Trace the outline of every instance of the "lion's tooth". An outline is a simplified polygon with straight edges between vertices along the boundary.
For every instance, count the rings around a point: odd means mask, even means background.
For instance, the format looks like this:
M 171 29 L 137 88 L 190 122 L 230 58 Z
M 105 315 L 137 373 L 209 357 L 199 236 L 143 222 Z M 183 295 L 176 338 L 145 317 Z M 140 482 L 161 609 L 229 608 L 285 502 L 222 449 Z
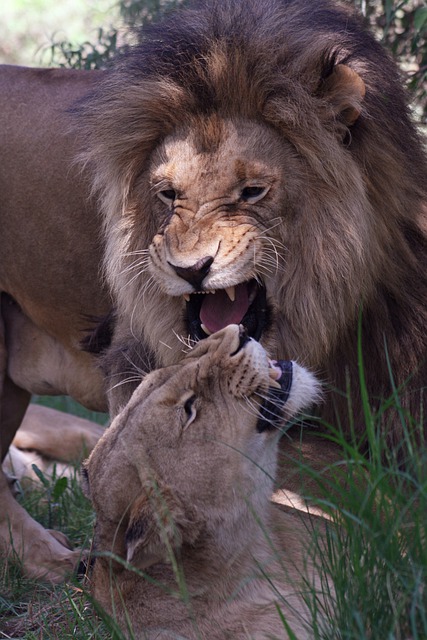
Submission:
M 234 302 L 235 300 L 235 286 L 233 286 L 225 288 L 225 292 L 226 292 L 231 302 Z
M 270 377 L 270 381 L 269 386 L 279 388 L 277 389 L 281 389 L 281 385 L 275 380 L 271 378 Z
M 201 329 L 203 330 L 205 334 L 209 336 L 212 335 L 212 332 L 209 331 L 206 326 L 202 323 L 201 324 Z
M 190 294 L 186 293 L 187 294 L 183 294 L 184 299 L 186 302 L 190 302 Z

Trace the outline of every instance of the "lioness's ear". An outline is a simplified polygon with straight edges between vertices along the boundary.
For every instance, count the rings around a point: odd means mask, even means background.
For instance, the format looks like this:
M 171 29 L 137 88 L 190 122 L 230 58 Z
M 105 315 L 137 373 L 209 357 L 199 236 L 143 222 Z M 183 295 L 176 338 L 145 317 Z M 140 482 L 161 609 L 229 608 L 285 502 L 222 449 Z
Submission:
M 337 118 L 348 127 L 354 124 L 360 115 L 365 94 L 365 83 L 356 71 L 343 64 L 338 64 L 333 69 L 332 73 L 323 81 L 321 88 L 321 93 L 328 101 L 332 106 Z
M 183 543 L 193 544 L 200 533 L 200 527 L 193 511 L 190 506 L 186 507 L 173 493 L 170 489 L 157 481 L 152 481 L 148 486 L 144 487 L 142 495 L 135 500 L 131 508 L 130 519 L 125 538 L 128 562 L 141 569 L 145 569 L 151 565 L 160 562 L 170 562 Z

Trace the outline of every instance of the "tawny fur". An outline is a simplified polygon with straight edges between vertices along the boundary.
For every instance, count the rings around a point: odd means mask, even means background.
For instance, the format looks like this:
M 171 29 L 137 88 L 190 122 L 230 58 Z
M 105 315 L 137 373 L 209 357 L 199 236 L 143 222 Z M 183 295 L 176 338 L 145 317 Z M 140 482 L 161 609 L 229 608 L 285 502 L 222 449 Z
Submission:
M 304 577 L 317 589 L 319 585 L 306 549 L 314 523 L 278 509 L 270 501 L 276 465 L 278 428 L 258 429 L 259 405 L 271 383 L 266 353 L 258 343 L 251 341 L 239 348 L 239 327 L 231 325 L 199 345 L 181 363 L 149 374 L 99 442 L 85 466 L 89 493 L 97 515 L 95 540 L 96 556 L 91 585 L 94 596 L 130 635 L 130 628 L 137 638 L 205 638 L 210 640 L 288 638 L 277 606 L 299 640 L 312 638 L 305 595 L 310 598 Z M 316 398 L 318 387 L 314 377 L 294 364 L 293 384 L 284 410 L 288 417 Z M 108 557 L 109 551 L 129 563 L 127 568 Z M 131 568 L 146 572 L 137 574 Z

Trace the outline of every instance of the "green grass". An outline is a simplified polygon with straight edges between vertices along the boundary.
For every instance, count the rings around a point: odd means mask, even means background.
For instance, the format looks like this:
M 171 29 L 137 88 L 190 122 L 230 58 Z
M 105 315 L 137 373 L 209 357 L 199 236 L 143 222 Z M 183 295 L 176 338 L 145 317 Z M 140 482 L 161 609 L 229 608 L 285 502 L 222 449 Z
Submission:
M 320 591 L 326 594 L 325 605 L 319 597 L 319 586 L 314 587 L 309 576 L 305 578 L 309 587 L 307 601 L 312 614 L 312 638 L 318 640 L 427 640 L 427 593 L 426 589 L 427 565 L 427 449 L 423 440 L 423 426 L 404 418 L 404 439 L 409 458 L 404 468 L 395 453 L 389 451 L 378 427 L 382 409 L 374 415 L 366 398 L 367 436 L 370 448 L 369 458 L 362 453 L 362 439 L 355 437 L 349 441 L 339 428 L 327 427 L 325 436 L 342 447 L 342 461 L 333 468 L 328 476 L 319 476 L 306 469 L 317 480 L 320 497 L 316 502 L 333 517 L 339 526 L 327 526 L 326 538 L 313 538 L 311 552 L 321 577 Z M 83 583 L 75 579 L 62 586 L 48 587 L 23 579 L 18 565 L 0 568 L 0 638 L 22 638 L 26 640 L 79 638 L 86 639 L 122 638 L 113 621 L 103 614 L 96 613 Z M 42 525 L 60 529 L 78 546 L 89 549 L 94 517 L 90 505 L 83 495 L 76 476 L 65 484 L 57 478 L 46 479 L 39 491 L 23 494 L 22 501 L 25 506 Z
M 327 529 L 326 546 L 318 545 L 316 562 L 325 582 L 328 575 L 336 592 L 330 603 L 328 634 L 319 636 L 328 640 L 335 638 L 345 640 L 425 640 L 427 636 L 427 593 L 425 585 L 427 574 L 427 551 L 426 538 L 427 516 L 427 451 L 424 446 L 414 446 L 408 466 L 403 469 L 395 454 L 389 451 L 383 438 L 373 429 L 374 440 L 369 459 L 363 456 L 359 443 L 348 443 L 338 431 L 331 437 L 342 446 L 344 453 L 338 476 L 342 478 L 342 467 L 347 466 L 346 484 L 339 484 L 332 478 L 326 482 L 322 479 L 322 498 L 317 502 L 328 512 L 333 514 L 339 526 Z M 415 444 L 416 436 L 422 439 L 422 426 L 406 430 L 406 436 Z

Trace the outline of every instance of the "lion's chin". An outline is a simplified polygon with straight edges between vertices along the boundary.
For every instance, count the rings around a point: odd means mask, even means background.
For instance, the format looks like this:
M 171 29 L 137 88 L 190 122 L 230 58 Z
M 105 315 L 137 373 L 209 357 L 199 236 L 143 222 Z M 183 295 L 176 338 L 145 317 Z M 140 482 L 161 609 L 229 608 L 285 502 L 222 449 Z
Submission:
M 244 326 L 249 336 L 259 341 L 270 323 L 270 310 L 267 303 L 266 290 L 262 284 L 254 279 L 226 289 L 219 289 L 214 292 L 198 293 L 191 294 L 186 303 L 186 320 L 188 333 L 191 339 L 198 341 L 204 339 L 209 335 L 231 324 L 238 324 Z

